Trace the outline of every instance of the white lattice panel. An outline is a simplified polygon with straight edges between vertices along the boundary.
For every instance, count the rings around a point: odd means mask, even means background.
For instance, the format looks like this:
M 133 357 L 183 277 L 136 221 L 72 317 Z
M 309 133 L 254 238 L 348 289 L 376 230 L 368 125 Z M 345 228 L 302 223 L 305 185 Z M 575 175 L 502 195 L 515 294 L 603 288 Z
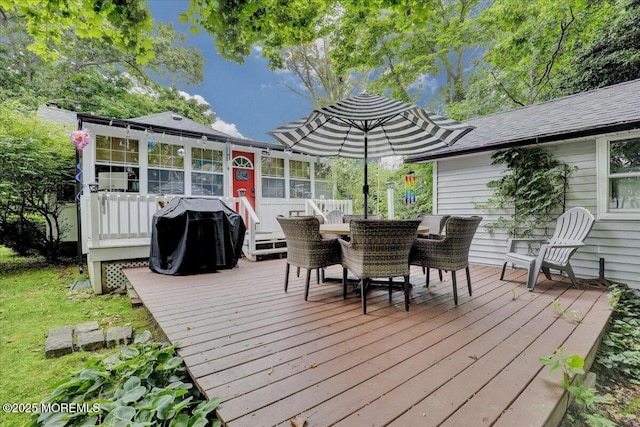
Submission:
M 110 290 L 125 287 L 127 280 L 121 270 L 124 268 L 148 266 L 148 259 L 140 259 L 138 260 L 117 261 L 103 262 L 102 265 L 102 286 L 104 290 Z

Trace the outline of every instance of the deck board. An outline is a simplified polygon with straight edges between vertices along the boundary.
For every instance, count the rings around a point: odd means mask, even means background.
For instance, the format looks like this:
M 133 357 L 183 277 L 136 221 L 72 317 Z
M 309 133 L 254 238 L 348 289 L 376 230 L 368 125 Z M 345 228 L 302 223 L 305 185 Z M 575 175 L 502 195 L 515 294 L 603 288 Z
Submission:
M 208 398 L 219 397 L 223 400 L 216 413 L 225 426 L 290 426 L 290 419 L 301 414 L 310 426 L 342 425 L 347 426 L 382 425 L 414 426 L 557 425 L 567 403 L 557 375 L 552 375 L 537 360 L 563 346 L 568 354 L 577 353 L 591 362 L 598 342 L 611 313 L 605 290 L 571 288 L 569 281 L 558 276 L 540 282 L 533 293 L 526 290 L 523 270 L 508 270 L 507 281 L 499 281 L 499 268 L 471 265 L 473 296 L 468 295 L 464 273 L 458 279 L 459 306 L 454 306 L 449 273 L 441 284 L 434 273 L 427 289 L 420 268 L 412 269 L 411 308 L 405 312 L 403 293 L 395 290 L 391 304 L 384 286 L 368 292 L 368 315 L 361 315 L 360 299 L 351 292 L 345 301 L 339 283 L 312 283 L 308 301 L 304 301 L 304 273 L 298 278 L 292 270 L 287 294 L 283 290 L 285 259 L 252 263 L 241 259 L 238 268 L 194 276 L 166 276 L 153 273 L 146 268 L 130 268 L 123 271 L 148 309 L 172 343 L 180 343 L 179 351 L 197 385 Z M 327 268 L 327 276 L 341 277 L 340 266 Z M 580 322 L 559 314 L 559 309 L 576 314 Z

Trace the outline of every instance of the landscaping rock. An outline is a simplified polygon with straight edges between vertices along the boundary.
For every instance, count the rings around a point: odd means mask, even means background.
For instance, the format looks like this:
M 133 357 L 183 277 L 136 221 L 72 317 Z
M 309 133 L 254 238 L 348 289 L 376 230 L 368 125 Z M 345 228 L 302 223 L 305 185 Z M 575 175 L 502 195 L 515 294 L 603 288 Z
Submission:
M 82 323 L 76 324 L 74 329 L 76 334 L 86 332 L 95 331 L 99 329 L 100 329 L 99 325 L 97 321 L 90 321 Z
M 108 328 L 106 335 L 106 344 L 108 348 L 114 347 L 117 345 L 123 345 L 131 343 L 132 338 L 133 334 L 133 329 L 128 326 L 117 326 Z
M 101 328 L 97 330 L 94 330 L 82 332 L 76 332 L 77 345 L 80 350 L 87 351 L 92 351 L 104 348 L 105 344 L 105 340 L 104 333 Z
M 73 326 L 62 326 L 64 327 L 50 328 L 45 344 L 45 357 L 50 358 L 59 357 L 73 352 Z

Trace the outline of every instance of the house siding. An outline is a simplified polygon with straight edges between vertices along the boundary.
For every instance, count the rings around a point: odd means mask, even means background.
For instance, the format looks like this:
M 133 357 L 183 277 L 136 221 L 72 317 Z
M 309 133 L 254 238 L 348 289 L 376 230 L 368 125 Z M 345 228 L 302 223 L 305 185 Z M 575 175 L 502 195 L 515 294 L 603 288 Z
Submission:
M 486 187 L 488 182 L 500 177 L 505 167 L 491 164 L 491 153 L 479 154 L 439 160 L 434 170 L 436 187 L 434 193 L 438 214 L 464 215 L 479 215 L 484 218 L 474 238 L 470 252 L 470 262 L 480 264 L 502 266 L 508 235 L 500 230 L 490 234 L 484 225 L 498 218 L 498 213 L 479 208 L 478 204 L 486 203 L 493 192 Z M 605 258 L 605 278 L 640 289 L 640 264 L 637 252 L 640 245 L 640 218 L 637 220 L 603 220 L 597 219 L 592 231 L 586 241 L 586 246 L 580 249 L 572 258 L 572 265 L 578 278 L 599 277 L 599 258 Z M 582 205 L 596 215 L 597 209 L 597 186 L 596 143 L 594 138 L 542 146 L 559 160 L 571 166 L 577 166 L 578 170 L 572 173 L 569 179 L 569 187 L 566 196 L 566 209 Z

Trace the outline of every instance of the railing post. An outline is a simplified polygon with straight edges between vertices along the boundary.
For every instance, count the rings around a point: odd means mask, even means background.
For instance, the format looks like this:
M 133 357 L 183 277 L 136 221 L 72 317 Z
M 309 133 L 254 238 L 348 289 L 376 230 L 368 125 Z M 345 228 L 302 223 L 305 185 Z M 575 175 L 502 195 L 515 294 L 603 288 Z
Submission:
M 394 182 L 387 182 L 387 199 L 388 215 L 388 219 L 394 219 Z
M 90 192 L 89 199 L 89 214 L 86 216 L 89 220 L 89 226 L 87 232 L 87 240 L 91 242 L 93 247 L 97 247 L 100 246 L 100 199 L 99 201 L 100 194 L 97 192 Z

